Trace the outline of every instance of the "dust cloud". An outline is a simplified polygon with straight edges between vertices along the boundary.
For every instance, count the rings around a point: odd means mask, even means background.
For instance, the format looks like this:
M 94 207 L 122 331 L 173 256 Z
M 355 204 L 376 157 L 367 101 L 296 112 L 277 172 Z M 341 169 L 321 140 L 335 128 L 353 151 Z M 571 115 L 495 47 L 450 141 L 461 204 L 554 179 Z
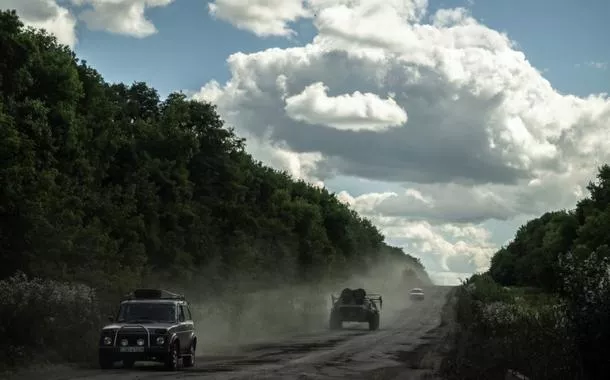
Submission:
M 207 352 L 230 350 L 241 345 L 262 341 L 279 340 L 290 337 L 328 332 L 329 315 L 331 306 L 331 294 L 338 295 L 343 288 L 363 288 L 369 293 L 380 294 L 383 298 L 380 329 L 394 321 L 402 310 L 410 306 L 409 291 L 412 287 L 430 285 L 428 277 L 411 268 L 411 276 L 404 277 L 404 270 L 410 267 L 403 261 L 389 259 L 374 266 L 364 275 L 353 275 L 346 279 L 328 280 L 322 283 L 294 286 L 285 286 L 250 292 L 247 286 L 233 286 L 238 290 L 216 297 L 196 300 L 189 299 L 198 334 L 199 346 Z M 368 329 L 367 324 L 345 323 L 346 328 L 359 326 L 364 330 Z

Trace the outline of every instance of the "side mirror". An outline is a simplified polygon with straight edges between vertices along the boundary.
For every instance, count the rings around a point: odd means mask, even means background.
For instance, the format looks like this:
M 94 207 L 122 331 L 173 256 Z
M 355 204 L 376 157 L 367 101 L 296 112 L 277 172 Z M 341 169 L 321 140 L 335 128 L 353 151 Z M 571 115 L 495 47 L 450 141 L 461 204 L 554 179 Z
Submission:
M 108 321 L 110 322 L 114 322 L 114 316 L 110 315 L 109 317 L 108 315 Z

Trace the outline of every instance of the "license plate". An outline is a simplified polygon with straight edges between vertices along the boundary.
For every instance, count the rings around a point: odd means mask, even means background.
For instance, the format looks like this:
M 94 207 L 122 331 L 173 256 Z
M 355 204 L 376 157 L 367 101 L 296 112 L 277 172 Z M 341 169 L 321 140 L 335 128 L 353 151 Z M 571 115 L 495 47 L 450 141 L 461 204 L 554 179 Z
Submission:
M 120 347 L 119 350 L 121 352 L 144 352 L 144 347 Z

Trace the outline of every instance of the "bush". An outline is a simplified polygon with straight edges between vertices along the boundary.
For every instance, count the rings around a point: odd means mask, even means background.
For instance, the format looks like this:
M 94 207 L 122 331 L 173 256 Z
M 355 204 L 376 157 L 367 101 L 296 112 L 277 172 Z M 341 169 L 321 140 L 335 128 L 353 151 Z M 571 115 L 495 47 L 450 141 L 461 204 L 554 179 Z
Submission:
M 610 278 L 609 272 L 610 264 L 610 250 L 608 246 L 603 245 L 589 255 L 586 250 L 579 252 L 569 252 L 561 262 L 564 273 L 564 292 L 566 296 L 571 330 L 570 332 L 578 344 L 579 354 L 588 379 L 605 379 L 610 371 L 610 363 L 608 359 L 610 352 Z
M 44 354 L 45 358 L 52 360 L 73 361 L 87 360 L 95 351 L 94 347 L 97 343 L 97 330 L 101 322 L 94 291 L 85 285 L 64 283 L 36 278 L 28 278 L 24 273 L 19 273 L 0 281 L 0 334 L 3 338 L 0 344 L 0 361 L 12 366 L 26 362 L 39 355 Z
M 508 369 L 514 369 L 534 379 L 552 379 L 561 378 L 580 379 L 580 367 L 575 342 L 569 338 L 570 325 L 566 305 L 561 303 L 533 304 L 518 301 L 511 293 L 521 293 L 498 286 L 488 275 L 475 275 L 460 287 L 457 292 L 458 300 L 456 306 L 458 326 L 455 349 L 446 367 L 447 377 L 453 379 L 503 379 Z

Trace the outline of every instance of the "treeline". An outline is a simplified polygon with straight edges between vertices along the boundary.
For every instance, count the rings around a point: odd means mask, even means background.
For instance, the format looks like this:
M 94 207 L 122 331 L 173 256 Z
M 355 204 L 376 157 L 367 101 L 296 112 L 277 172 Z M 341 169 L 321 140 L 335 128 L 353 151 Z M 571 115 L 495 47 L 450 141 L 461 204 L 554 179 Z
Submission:
M 549 212 L 528 222 L 518 230 L 513 240 L 493 255 L 489 272 L 474 276 L 463 286 L 461 308 L 458 315 L 464 328 L 461 344 L 470 347 L 470 354 L 461 353 L 465 356 L 477 357 L 488 366 L 492 363 L 495 368 L 486 368 L 487 374 L 502 375 L 493 371 L 510 366 L 516 367 L 537 379 L 550 379 L 558 377 L 574 379 L 606 379 L 610 370 L 610 250 L 610 165 L 604 165 L 599 168 L 596 180 L 588 183 L 589 196 L 579 201 L 574 209 Z M 489 347 L 495 347 L 495 359 L 486 356 L 480 348 L 486 346 L 486 352 L 494 352 Z M 505 357 L 498 361 L 499 351 L 505 352 Z
M 574 254 L 580 261 L 589 258 L 592 252 L 597 252 L 598 259 L 605 259 L 607 248 L 610 244 L 610 166 L 604 165 L 598 170 L 597 179 L 586 186 L 591 195 L 579 201 L 574 209 L 546 213 L 540 217 L 530 221 L 518 230 L 513 241 L 501 249 L 493 256 L 489 273 L 499 283 L 506 286 L 528 286 L 541 288 L 553 292 L 563 291 L 565 274 L 561 265 L 567 258 L 567 254 Z
M 49 290 L 37 280 L 84 284 L 97 291 L 96 298 L 109 300 L 142 282 L 174 283 L 184 288 L 194 280 L 206 282 L 197 290 L 211 293 L 222 291 L 232 283 L 263 284 L 301 284 L 344 276 L 366 269 L 379 260 L 394 258 L 427 280 L 421 261 L 386 243 L 378 228 L 339 201 L 333 193 L 294 179 L 253 159 L 245 150 L 245 141 L 224 125 L 212 104 L 193 101 L 175 92 L 162 101 L 156 91 L 144 83 L 108 84 L 99 73 L 44 31 L 25 28 L 13 10 L 0 13 L 0 217 L 0 268 L 1 290 L 6 292 L 19 288 L 18 283 Z M 25 302 L 23 296 L 3 295 L 1 309 L 6 310 L 15 302 Z M 27 338 L 14 336 L 8 346 L 28 346 Z M 4 312 L 4 333 L 15 327 Z

